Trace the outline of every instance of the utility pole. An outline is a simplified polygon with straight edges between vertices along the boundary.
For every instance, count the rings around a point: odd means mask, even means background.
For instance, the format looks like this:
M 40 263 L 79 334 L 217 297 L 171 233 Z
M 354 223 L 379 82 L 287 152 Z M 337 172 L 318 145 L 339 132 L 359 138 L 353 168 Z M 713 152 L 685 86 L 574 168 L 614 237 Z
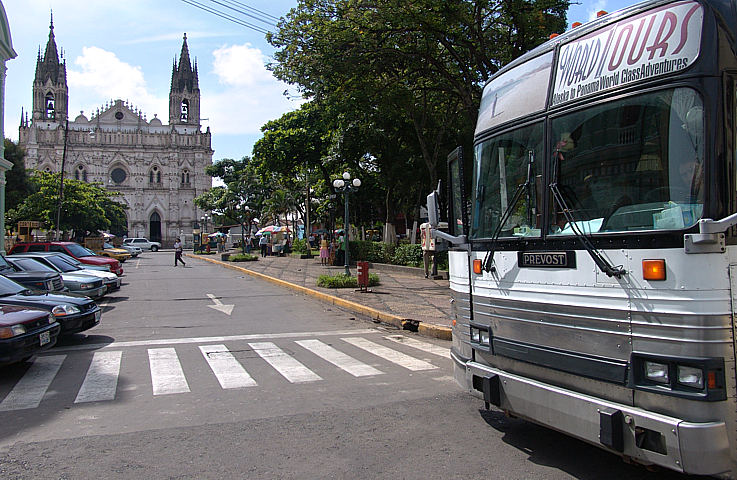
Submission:
M 56 221 L 56 240 L 59 241 L 61 240 L 60 235 L 61 235 L 60 224 L 61 213 L 63 198 L 65 164 L 67 148 L 68 136 L 68 116 L 65 123 L 64 139 L 63 150 L 60 174 L 60 180 Z

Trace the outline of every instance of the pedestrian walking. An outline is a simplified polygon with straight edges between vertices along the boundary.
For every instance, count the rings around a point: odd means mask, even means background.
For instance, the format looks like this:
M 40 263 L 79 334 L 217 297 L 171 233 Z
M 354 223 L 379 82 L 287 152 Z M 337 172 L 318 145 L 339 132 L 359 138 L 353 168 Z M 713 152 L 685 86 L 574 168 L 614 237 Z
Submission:
M 174 245 L 175 255 L 175 267 L 178 266 L 178 262 L 182 263 L 183 267 L 186 267 L 186 263 L 183 261 L 182 257 L 183 249 L 182 244 L 179 238 L 177 238 Z
M 320 259 L 321 265 L 328 265 L 329 255 L 328 241 L 324 234 L 322 235 L 320 245 Z
M 263 257 L 267 256 L 268 246 L 268 240 L 266 235 L 262 235 L 260 239 L 259 240 L 259 244 L 261 252 L 261 257 Z

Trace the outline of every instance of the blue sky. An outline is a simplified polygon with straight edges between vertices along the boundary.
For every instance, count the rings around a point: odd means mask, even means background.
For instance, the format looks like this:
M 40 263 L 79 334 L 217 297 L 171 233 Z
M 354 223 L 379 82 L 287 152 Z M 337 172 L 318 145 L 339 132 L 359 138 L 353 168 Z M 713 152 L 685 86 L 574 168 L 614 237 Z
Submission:
M 5 118 L 5 136 L 17 141 L 21 107 L 27 110 L 31 107 L 32 85 L 39 48 L 44 49 L 48 38 L 50 10 L 54 16 L 54 30 L 57 46 L 66 58 L 69 88 L 69 108 L 72 119 L 82 111 L 88 116 L 107 101 L 119 98 L 130 101 L 144 112 L 149 120 L 156 114 L 164 123 L 168 123 L 168 98 L 173 57 L 179 55 L 183 34 L 187 33 L 190 55 L 198 61 L 202 105 L 203 129 L 210 125 L 213 135 L 214 161 L 250 155 L 254 142 L 260 138 L 260 128 L 264 123 L 298 107 L 300 102 L 293 89 L 288 97 L 282 94 L 291 87 L 275 80 L 264 66 L 274 52 L 261 33 L 224 20 L 179 0 L 135 0 L 115 1 L 65 0 L 2 0 L 9 20 L 13 45 L 18 57 L 7 63 Z M 625 0 L 582 0 L 579 5 L 572 5 L 568 15 L 568 22 L 592 20 L 598 10 L 614 11 L 633 3 Z M 248 5 L 276 17 L 284 16 L 297 2 L 293 0 L 241 0 Z M 253 23 L 267 29 L 272 26 L 249 19 Z

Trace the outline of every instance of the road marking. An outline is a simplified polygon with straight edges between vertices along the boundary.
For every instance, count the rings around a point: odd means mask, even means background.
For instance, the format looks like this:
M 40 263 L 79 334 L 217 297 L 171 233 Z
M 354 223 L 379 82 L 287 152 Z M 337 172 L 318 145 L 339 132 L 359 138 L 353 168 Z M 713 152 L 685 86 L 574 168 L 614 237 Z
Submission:
M 358 329 L 354 330 L 346 330 L 314 332 L 274 333 L 252 334 L 244 335 L 201 337 L 174 338 L 166 339 L 157 339 L 133 341 L 115 342 L 107 344 L 103 343 L 95 343 L 63 347 L 55 347 L 52 351 L 56 353 L 63 352 L 109 348 L 135 347 L 140 346 L 171 345 L 198 343 L 219 343 L 244 340 L 279 339 L 285 338 L 302 337 L 358 335 L 378 333 L 379 331 L 375 329 Z
M 227 348 L 223 345 L 198 346 L 223 389 L 241 388 L 246 387 L 256 386 L 257 384 Z
M 216 305 L 206 305 L 209 307 L 226 314 L 230 316 L 233 310 L 234 305 L 225 305 L 213 294 L 208 293 L 207 295 Z
M 277 347 L 274 343 L 267 342 L 248 343 L 259 356 L 267 362 L 291 383 L 302 383 L 322 380 L 321 377 L 310 370 L 301 363 Z
M 430 343 L 424 342 L 401 335 L 393 335 L 384 337 L 391 341 L 402 344 L 424 351 L 450 359 L 450 349 L 438 346 Z
M 91 363 L 74 403 L 114 400 L 116 392 L 122 357 L 122 351 L 107 351 L 103 352 L 95 352 Z
M 38 407 L 49 386 L 58 372 L 67 355 L 54 355 L 36 358 L 32 365 L 7 396 L 0 404 L 0 411 L 5 411 L 23 409 L 29 409 Z
M 363 338 L 342 338 L 342 340 L 355 346 L 403 367 L 413 371 L 434 369 L 439 368 L 434 365 L 389 348 L 380 345 Z
M 353 358 L 318 340 L 312 339 L 306 340 L 296 341 L 296 343 L 327 361 L 356 377 L 375 375 L 384 373 L 369 365 L 363 363 Z
M 138 269 L 141 261 L 139 258 L 136 262 L 135 267 L 135 269 Z
M 159 349 L 149 349 L 148 352 L 153 391 L 153 395 L 161 395 L 179 393 L 185 393 L 190 391 L 180 363 L 174 348 L 161 348 Z

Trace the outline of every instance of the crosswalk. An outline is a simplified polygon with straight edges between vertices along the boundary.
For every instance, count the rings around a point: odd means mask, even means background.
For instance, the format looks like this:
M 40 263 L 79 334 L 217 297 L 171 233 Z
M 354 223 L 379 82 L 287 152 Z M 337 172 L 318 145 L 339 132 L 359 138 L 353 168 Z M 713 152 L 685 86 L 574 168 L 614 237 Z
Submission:
M 393 366 L 399 366 L 401 371 L 416 372 L 437 370 L 445 358 L 449 358 L 449 350 L 430 343 L 398 335 L 370 339 L 358 336 L 342 336 L 331 344 L 315 338 L 280 342 L 281 346 L 269 341 L 247 342 L 247 352 L 252 352 L 282 378 L 293 384 L 305 384 L 325 379 L 295 357 L 291 349 L 298 348 L 313 355 L 322 373 L 332 366 L 358 379 L 382 375 Z M 57 354 L 53 354 L 37 357 L 0 403 L 0 412 L 38 408 L 67 358 L 67 354 Z M 119 380 L 124 357 L 124 350 L 104 350 L 94 352 L 74 402 L 75 404 L 112 401 L 117 397 Z M 157 346 L 147 349 L 151 394 L 156 396 L 190 393 L 190 387 L 176 347 Z M 225 343 L 197 345 L 202 357 L 223 390 L 259 387 L 258 383 Z M 371 358 L 378 357 L 378 362 L 365 363 L 347 352 L 351 347 L 370 354 Z M 426 353 L 433 354 L 429 360 Z

